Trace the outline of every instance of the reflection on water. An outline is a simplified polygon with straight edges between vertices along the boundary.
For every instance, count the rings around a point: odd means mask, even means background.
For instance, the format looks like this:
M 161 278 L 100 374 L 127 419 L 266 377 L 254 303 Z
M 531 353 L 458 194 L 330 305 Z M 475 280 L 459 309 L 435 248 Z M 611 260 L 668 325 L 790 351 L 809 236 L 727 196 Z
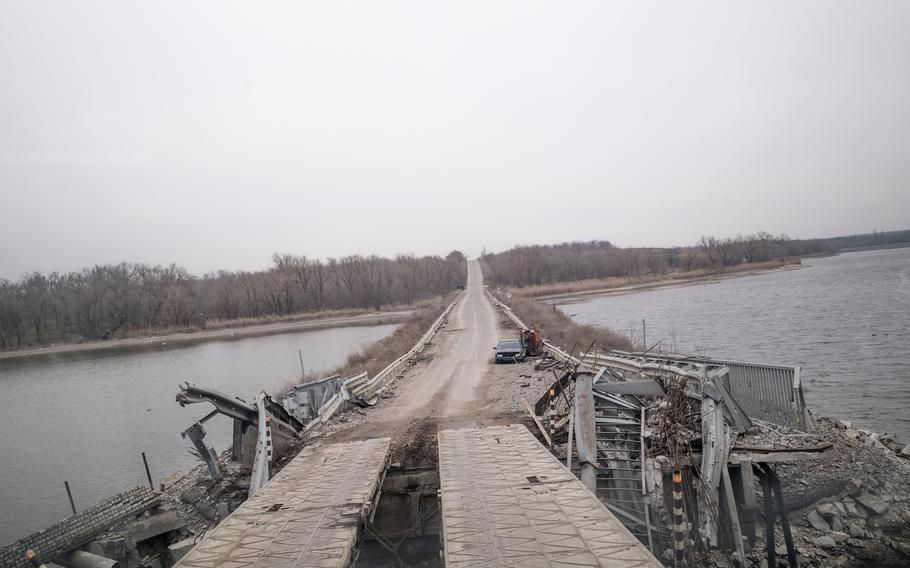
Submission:
M 212 409 L 211 405 L 178 406 L 175 400 L 179 382 L 188 381 L 215 388 L 250 401 L 259 390 L 273 391 L 300 378 L 299 349 L 308 371 L 334 368 L 351 352 L 392 333 L 397 325 L 341 328 L 212 342 L 176 349 L 97 353 L 0 362 L 0 425 L 0 545 L 15 540 L 66 516 L 70 510 L 62 482 L 69 479 L 78 510 L 120 490 L 147 483 L 139 452 L 146 452 L 156 482 L 177 471 L 188 469 L 198 463 L 187 451 L 191 444 L 181 438 L 179 433 Z M 232 424 L 228 418 L 219 415 L 206 423 L 207 443 L 220 451 L 229 448 Z
M 910 340 L 910 248 L 842 254 L 834 257 L 805 260 L 803 269 L 724 280 L 720 282 L 601 297 L 589 301 L 559 306 L 579 322 L 605 325 L 641 339 L 641 320 L 645 318 L 648 345 L 661 341 L 663 346 L 682 352 L 724 358 L 802 366 L 807 401 L 814 412 L 853 421 L 877 431 L 893 433 L 906 442 L 910 442 L 910 367 L 906 362 Z

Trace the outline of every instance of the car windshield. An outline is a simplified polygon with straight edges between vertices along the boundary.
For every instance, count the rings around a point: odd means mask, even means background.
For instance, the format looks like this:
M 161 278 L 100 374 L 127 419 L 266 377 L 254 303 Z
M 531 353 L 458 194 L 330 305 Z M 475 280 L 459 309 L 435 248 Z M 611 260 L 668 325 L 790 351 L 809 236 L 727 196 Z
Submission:
M 521 346 L 519 340 L 501 340 L 499 344 L 499 349 L 520 349 Z

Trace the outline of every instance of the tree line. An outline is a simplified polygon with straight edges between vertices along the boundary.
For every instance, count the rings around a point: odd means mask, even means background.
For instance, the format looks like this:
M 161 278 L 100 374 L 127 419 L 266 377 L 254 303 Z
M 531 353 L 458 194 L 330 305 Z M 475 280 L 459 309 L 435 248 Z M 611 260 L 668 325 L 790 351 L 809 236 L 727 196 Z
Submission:
M 253 319 L 332 310 L 359 309 L 380 309 L 384 306 L 406 304 L 448 293 L 467 280 L 466 259 L 460 251 L 453 251 L 445 257 L 400 255 L 392 259 L 375 256 L 350 256 L 320 260 L 292 254 L 274 254 L 269 269 L 258 271 L 220 271 L 199 277 L 176 265 L 165 266 L 136 263 L 105 264 L 69 273 L 30 273 L 15 281 L 0 279 L 0 351 L 59 341 L 110 339 L 127 335 L 131 330 L 202 329 L 213 320 Z
M 607 241 L 572 242 L 553 245 L 521 245 L 500 253 L 485 253 L 481 258 L 486 278 L 493 284 L 518 287 L 613 277 L 659 276 L 671 272 L 699 270 L 718 270 L 746 263 L 777 261 L 808 255 L 833 252 L 832 246 L 824 239 L 802 240 L 762 232 L 758 234 L 721 239 L 705 235 L 693 246 L 665 248 L 620 248 Z

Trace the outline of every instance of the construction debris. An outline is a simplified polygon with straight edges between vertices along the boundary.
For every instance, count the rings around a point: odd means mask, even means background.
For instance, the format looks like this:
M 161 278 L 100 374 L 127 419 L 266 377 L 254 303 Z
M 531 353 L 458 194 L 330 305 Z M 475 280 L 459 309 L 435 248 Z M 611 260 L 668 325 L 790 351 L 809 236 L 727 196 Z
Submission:
M 745 382 L 731 387 L 729 364 L 763 377 L 761 365 L 661 357 L 646 354 L 608 353 L 570 360 L 563 351 L 563 370 L 535 405 L 535 420 L 558 427 L 549 431 L 555 453 L 584 479 L 592 469 L 584 431 L 594 426 L 596 445 L 596 492 L 599 498 L 656 556 L 668 564 L 674 562 L 672 498 L 673 472 L 679 472 L 683 481 L 684 551 L 686 565 L 759 566 L 903 566 L 910 563 L 910 461 L 900 455 L 904 446 L 889 438 L 845 424 L 812 417 L 802 403 L 801 385 L 777 366 L 773 372 L 787 376 L 787 390 L 796 389 L 789 406 L 770 400 L 777 408 L 754 416 L 744 409 L 754 407 Z M 580 391 L 594 396 L 593 414 L 577 404 Z M 574 432 L 570 433 L 566 417 L 574 417 Z M 760 385 L 756 396 L 763 396 L 766 388 Z M 593 381 L 589 368 L 599 369 Z

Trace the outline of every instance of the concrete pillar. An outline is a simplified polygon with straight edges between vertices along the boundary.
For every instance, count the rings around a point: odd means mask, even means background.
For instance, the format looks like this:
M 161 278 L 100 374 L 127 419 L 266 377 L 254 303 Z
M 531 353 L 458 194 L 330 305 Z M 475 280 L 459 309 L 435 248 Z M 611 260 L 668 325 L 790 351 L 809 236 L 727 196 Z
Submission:
M 591 492 L 596 493 L 597 452 L 595 414 L 593 391 L 593 377 L 589 372 L 577 373 L 575 391 L 575 434 L 577 445 L 578 458 L 581 471 L 581 481 Z

